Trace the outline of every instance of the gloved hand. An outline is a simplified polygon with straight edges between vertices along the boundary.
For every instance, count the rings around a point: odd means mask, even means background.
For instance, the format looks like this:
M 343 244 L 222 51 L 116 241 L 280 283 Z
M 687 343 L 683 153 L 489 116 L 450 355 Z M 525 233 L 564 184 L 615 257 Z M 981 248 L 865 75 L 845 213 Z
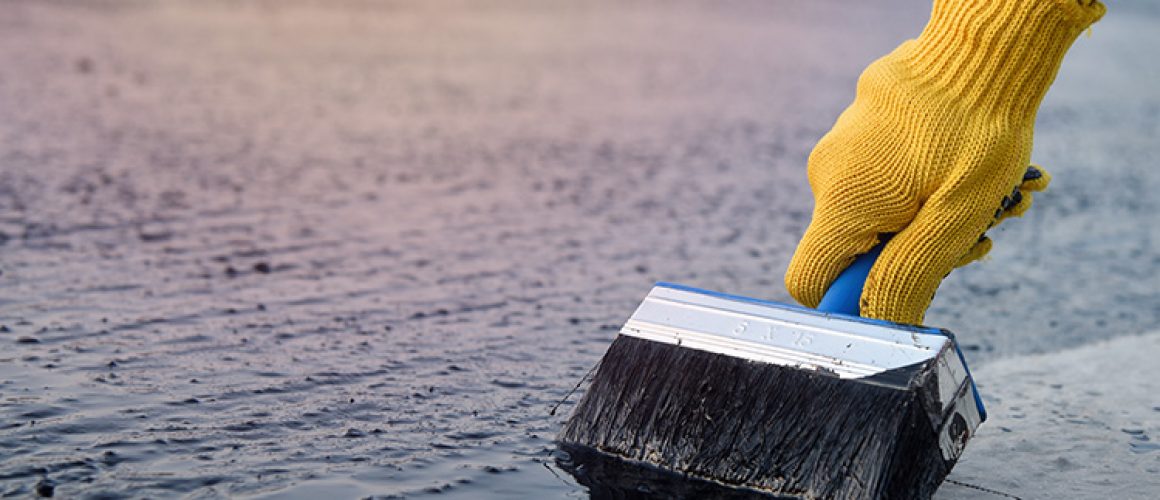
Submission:
M 786 274 L 786 286 L 797 301 L 815 308 L 832 281 L 856 256 L 874 247 L 880 233 L 897 233 L 886 246 L 868 276 L 861 299 L 861 316 L 919 325 L 941 280 L 955 267 L 980 258 L 990 249 L 991 241 L 981 235 L 1002 217 L 1021 215 L 1031 203 L 1031 192 L 1045 188 L 1050 179 L 1042 169 L 1028 169 L 1036 111 L 1066 52 L 1078 35 L 1105 13 L 1104 5 L 1092 0 L 935 0 L 931 19 L 922 34 L 870 65 L 859 78 L 856 98 L 817 145 L 809 157 L 808 178 L 815 197 L 813 219 L 797 249 Z

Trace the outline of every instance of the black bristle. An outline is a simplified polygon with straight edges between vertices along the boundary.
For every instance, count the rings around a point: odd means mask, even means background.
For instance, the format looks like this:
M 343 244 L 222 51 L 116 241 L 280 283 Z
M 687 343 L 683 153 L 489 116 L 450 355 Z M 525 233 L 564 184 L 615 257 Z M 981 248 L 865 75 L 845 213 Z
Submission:
M 611 345 L 592 384 L 558 437 L 560 441 L 630 460 L 652 464 L 676 473 L 781 495 L 806 498 L 850 499 L 885 498 L 930 498 L 953 465 L 941 457 L 938 439 L 919 393 L 876 384 L 853 382 L 822 373 L 768 364 L 621 335 Z
M 566 453 L 558 458 L 557 464 L 572 475 L 581 484 L 587 487 L 590 500 L 712 499 L 717 500 L 750 500 L 763 497 L 774 499 L 792 500 L 794 497 L 772 496 L 754 489 L 726 485 L 715 481 L 693 478 L 638 461 L 630 461 L 585 447 L 562 444 L 559 449 Z

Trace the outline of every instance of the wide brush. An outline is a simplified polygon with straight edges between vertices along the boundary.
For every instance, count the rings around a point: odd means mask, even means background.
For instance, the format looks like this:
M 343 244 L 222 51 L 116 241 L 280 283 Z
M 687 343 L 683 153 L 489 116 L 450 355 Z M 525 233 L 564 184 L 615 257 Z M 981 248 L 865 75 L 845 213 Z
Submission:
M 658 283 L 623 327 L 602 360 L 592 383 L 557 438 L 564 448 L 645 464 L 689 477 L 780 496 L 834 499 L 929 498 L 952 468 L 985 414 L 961 353 L 949 331 L 862 318 L 838 311 L 855 312 L 864 280 L 882 245 L 850 266 L 831 287 L 818 310 L 702 290 L 669 283 Z

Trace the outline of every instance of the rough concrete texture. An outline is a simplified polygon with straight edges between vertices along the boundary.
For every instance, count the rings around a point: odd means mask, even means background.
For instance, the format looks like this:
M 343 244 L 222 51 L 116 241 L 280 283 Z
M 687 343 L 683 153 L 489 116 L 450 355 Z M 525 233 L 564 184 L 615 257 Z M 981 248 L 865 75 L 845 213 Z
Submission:
M 986 486 L 1025 498 L 1155 498 L 1160 491 L 1160 406 L 1160 365 L 1154 361 L 1160 350 L 1160 331 L 1148 335 L 1122 337 L 1058 353 L 1006 359 L 984 366 L 975 376 L 987 382 L 980 386 L 991 417 L 978 434 L 952 477 L 957 481 Z M 959 485 L 947 484 L 936 499 L 976 498 L 980 492 Z
M 583 2 L 498 0 L 481 2 L 261 1 L 250 2 L 8 1 L 0 3 L 0 366 L 0 493 L 106 493 L 158 496 L 317 495 L 584 496 L 584 491 L 541 466 L 562 417 L 547 410 L 587 371 L 652 283 L 660 279 L 788 302 L 780 279 L 812 206 L 803 168 L 807 154 L 852 97 L 855 79 L 864 65 L 922 29 L 928 2 Z M 1011 380 L 989 377 L 985 364 L 1153 330 L 1157 324 L 1158 158 L 1160 11 L 1154 3 L 1122 2 L 1073 48 L 1039 115 L 1034 158 L 1056 176 L 1028 216 L 997 229 L 992 260 L 956 272 L 945 281 L 926 320 L 958 333 L 984 387 L 1001 396 L 1038 378 L 1008 370 Z M 1022 425 L 969 447 L 963 466 L 978 483 L 1016 459 L 985 451 L 1042 436 Z M 1040 456 L 1038 474 L 995 476 L 1019 492 L 1104 469 L 1100 465 Z M 1092 452 L 1153 468 L 1159 452 L 1133 449 L 1090 433 Z M 1080 401 L 1090 398 L 1065 383 L 1052 397 Z

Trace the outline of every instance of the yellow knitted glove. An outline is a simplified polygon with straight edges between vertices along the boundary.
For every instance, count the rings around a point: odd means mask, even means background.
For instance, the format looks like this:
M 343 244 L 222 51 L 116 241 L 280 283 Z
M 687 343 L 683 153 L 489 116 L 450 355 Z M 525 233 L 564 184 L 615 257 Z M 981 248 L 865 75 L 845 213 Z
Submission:
M 940 282 L 953 268 L 984 256 L 991 241 L 981 236 L 996 220 L 1025 211 L 1030 202 L 1030 191 L 1043 189 L 1050 178 L 1040 169 L 1028 169 L 1035 114 L 1066 52 L 1078 35 L 1106 12 L 1104 6 L 1095 0 L 935 0 L 931 19 L 917 40 L 908 40 L 891 53 L 869 65 L 858 81 L 856 98 L 816 146 L 809 159 L 808 176 L 815 198 L 814 217 L 792 260 L 786 275 L 787 290 L 802 304 L 815 308 L 832 281 L 856 256 L 874 247 L 881 233 L 898 233 L 887 245 L 868 276 L 861 299 L 862 316 L 919 325 Z

